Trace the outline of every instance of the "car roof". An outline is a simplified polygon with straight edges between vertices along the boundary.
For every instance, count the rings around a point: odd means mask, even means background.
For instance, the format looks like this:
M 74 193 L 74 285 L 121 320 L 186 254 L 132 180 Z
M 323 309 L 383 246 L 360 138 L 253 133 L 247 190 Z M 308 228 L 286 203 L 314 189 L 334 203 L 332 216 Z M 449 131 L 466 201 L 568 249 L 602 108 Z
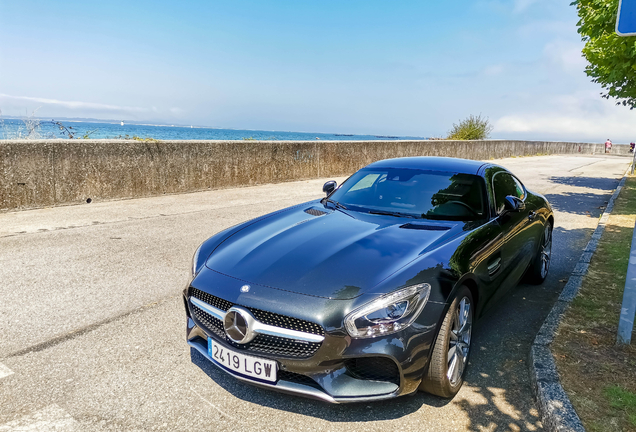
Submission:
M 473 174 L 477 175 L 482 167 L 489 164 L 482 161 L 478 161 L 458 158 L 422 156 L 420 157 L 407 157 L 381 160 L 368 165 L 364 168 L 392 168 L 415 169 Z

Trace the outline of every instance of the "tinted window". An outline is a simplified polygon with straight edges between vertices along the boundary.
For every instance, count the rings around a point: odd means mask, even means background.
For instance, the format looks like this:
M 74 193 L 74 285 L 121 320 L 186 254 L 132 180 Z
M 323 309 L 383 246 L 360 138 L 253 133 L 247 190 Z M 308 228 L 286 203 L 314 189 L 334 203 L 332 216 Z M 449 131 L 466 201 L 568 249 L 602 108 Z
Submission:
M 516 178 L 509 174 L 504 172 L 500 172 L 495 175 L 493 181 L 493 188 L 495 196 L 495 202 L 496 212 L 499 213 L 504 209 L 505 201 L 506 196 L 513 196 L 523 200 L 525 197 L 525 191 L 523 186 Z
M 383 169 L 363 169 L 351 176 L 330 198 L 343 204 L 355 211 L 374 211 L 397 212 L 411 216 L 432 219 L 461 220 L 475 220 L 484 218 L 486 214 L 484 180 L 480 177 L 475 175 L 406 169 L 381 168 Z

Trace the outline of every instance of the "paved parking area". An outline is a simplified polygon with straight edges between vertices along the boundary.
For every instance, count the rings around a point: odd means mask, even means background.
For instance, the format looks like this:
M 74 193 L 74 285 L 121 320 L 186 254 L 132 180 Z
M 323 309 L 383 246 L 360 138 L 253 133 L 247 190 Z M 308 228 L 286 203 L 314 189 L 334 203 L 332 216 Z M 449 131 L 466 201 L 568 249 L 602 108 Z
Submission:
M 546 195 L 556 210 L 552 270 L 543 286 L 519 285 L 477 324 L 467 383 L 451 402 L 422 394 L 381 403 L 338 406 L 279 394 L 240 383 L 210 365 L 185 345 L 185 318 L 180 294 L 188 280 L 192 253 L 201 241 L 218 231 L 259 215 L 321 196 L 322 179 L 281 184 L 0 214 L 0 432 L 24 430 L 87 431 L 181 430 L 250 431 L 307 430 L 315 431 L 354 430 L 449 431 L 542 430 L 532 396 L 526 362 L 531 342 L 588 241 L 605 204 L 631 160 L 612 156 L 548 156 L 497 160 L 518 175 L 528 188 Z

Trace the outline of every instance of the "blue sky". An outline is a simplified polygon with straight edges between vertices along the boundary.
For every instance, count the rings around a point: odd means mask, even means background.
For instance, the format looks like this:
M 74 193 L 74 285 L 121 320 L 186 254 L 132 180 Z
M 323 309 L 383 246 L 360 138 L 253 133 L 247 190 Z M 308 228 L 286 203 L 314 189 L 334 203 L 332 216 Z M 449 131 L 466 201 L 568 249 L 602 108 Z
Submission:
M 492 138 L 603 141 L 609 136 L 616 142 L 636 141 L 636 112 L 600 98 L 600 88 L 586 77 L 580 51 L 583 45 L 576 31 L 577 15 L 569 0 L 381 1 L 372 0 L 238 1 L 64 1 L 0 0 L 0 108 L 5 116 L 23 115 L 36 109 L 39 117 L 86 117 L 203 125 L 225 128 L 425 136 L 444 136 L 454 122 L 471 114 L 487 116 L 495 126 Z

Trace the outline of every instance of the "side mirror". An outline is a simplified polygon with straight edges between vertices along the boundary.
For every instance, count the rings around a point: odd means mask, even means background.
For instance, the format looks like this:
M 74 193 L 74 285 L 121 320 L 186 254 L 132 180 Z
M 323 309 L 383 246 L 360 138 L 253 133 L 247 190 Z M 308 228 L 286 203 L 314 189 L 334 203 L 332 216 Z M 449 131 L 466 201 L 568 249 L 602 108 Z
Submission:
M 510 212 L 518 212 L 525 209 L 525 204 L 523 201 L 516 197 L 509 195 L 505 198 L 504 206 L 504 210 Z
M 327 196 L 329 195 L 336 189 L 337 183 L 336 181 L 327 181 L 323 186 L 323 192 L 325 192 Z

